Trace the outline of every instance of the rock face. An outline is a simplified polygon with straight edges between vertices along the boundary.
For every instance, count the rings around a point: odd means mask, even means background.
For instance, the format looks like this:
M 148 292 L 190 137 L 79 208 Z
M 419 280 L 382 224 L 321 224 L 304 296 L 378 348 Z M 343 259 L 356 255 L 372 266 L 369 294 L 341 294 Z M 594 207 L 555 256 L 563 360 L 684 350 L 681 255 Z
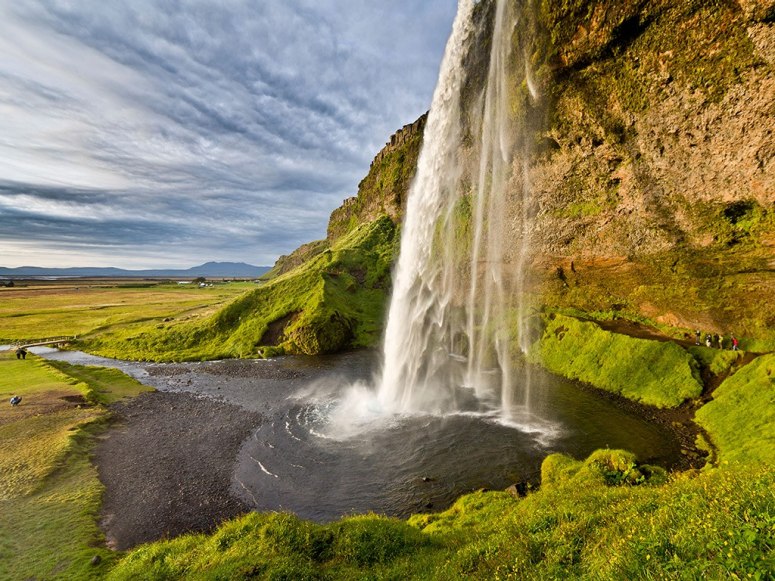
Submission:
M 771 17 L 772 2 L 740 2 L 743 7 L 728 3 L 639 1 L 635 2 L 575 2 L 575 8 L 540 15 L 554 42 L 546 51 L 542 77 L 547 123 L 542 137 L 553 145 L 537 153 L 529 169 L 534 190 L 533 207 L 525 209 L 534 216 L 531 242 L 537 291 L 548 305 L 603 311 L 617 310 L 668 324 L 725 333 L 736 331 L 769 343 L 775 338 L 769 329 L 775 322 L 762 312 L 762 297 L 775 293 L 775 79 L 772 66 L 773 24 L 760 21 Z M 560 267 L 566 280 L 556 275 Z
M 351 231 L 358 224 L 371 221 L 382 215 L 388 215 L 395 223 L 399 223 L 406 204 L 406 195 L 416 170 L 417 160 L 422 142 L 423 132 L 427 118 L 427 112 L 410 124 L 404 126 L 393 134 L 385 146 L 375 157 L 371 164 L 369 172 L 359 185 L 357 196 L 346 199 L 341 206 L 331 214 L 327 231 L 327 240 L 332 241 Z

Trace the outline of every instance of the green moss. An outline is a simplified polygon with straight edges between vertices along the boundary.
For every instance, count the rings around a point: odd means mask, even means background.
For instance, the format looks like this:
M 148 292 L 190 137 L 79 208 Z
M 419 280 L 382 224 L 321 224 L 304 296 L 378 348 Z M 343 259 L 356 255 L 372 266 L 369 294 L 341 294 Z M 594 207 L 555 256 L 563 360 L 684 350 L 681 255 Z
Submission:
M 707 430 L 711 440 L 718 450 L 718 459 L 725 463 L 738 461 L 761 462 L 771 466 L 775 463 L 775 406 L 773 400 L 775 389 L 775 354 L 769 354 L 758 358 L 724 381 L 715 391 L 713 400 L 696 412 L 696 422 Z
M 686 400 L 699 396 L 703 388 L 698 378 L 697 365 L 693 358 L 675 343 L 638 339 L 605 331 L 595 324 L 556 314 L 546 321 L 546 328 L 531 357 L 551 371 L 572 379 L 577 379 L 636 401 L 659 407 L 676 407 Z
M 689 347 L 688 350 L 702 366 L 708 369 L 710 373 L 716 376 L 722 375 L 728 373 L 739 360 L 741 353 L 729 350 L 722 350 L 700 346 Z

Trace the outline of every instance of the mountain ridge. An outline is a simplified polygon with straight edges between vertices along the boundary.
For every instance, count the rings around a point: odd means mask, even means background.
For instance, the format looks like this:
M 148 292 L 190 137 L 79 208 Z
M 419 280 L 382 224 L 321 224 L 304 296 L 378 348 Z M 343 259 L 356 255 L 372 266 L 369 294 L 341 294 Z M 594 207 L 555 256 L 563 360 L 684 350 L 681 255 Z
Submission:
M 34 276 L 111 277 L 212 277 L 233 277 L 248 278 L 259 277 L 271 269 L 267 266 L 256 266 L 241 262 L 216 262 L 212 261 L 186 269 L 145 269 L 133 270 L 114 267 L 79 267 L 57 268 L 28 266 L 16 267 L 0 267 L 0 277 L 14 278 Z

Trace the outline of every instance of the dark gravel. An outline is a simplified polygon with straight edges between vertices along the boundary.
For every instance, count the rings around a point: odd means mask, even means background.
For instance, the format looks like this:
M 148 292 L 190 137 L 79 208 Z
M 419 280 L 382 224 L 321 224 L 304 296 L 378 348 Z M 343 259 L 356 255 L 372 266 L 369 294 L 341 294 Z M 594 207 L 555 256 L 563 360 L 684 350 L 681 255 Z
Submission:
M 106 488 L 103 500 L 101 524 L 110 546 L 122 550 L 144 543 L 193 531 L 210 532 L 223 521 L 249 511 L 250 507 L 232 495 L 230 490 L 236 455 L 242 443 L 260 423 L 262 415 L 237 406 L 184 393 L 151 392 L 113 406 L 114 424 L 100 440 L 96 450 L 95 460 L 101 480 Z

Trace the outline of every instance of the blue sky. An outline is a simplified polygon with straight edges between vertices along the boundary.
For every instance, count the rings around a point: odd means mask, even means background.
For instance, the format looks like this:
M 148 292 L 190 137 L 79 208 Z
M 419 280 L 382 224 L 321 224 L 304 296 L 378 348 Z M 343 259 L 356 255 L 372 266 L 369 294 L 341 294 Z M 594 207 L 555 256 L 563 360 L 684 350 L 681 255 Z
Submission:
M 354 194 L 372 159 L 393 131 L 427 111 L 456 7 L 455 0 L 145 0 L 24 0 L 0 0 L 0 266 L 56 266 L 185 267 L 211 260 L 267 265 L 304 242 L 324 237 L 328 214 L 346 198 Z

